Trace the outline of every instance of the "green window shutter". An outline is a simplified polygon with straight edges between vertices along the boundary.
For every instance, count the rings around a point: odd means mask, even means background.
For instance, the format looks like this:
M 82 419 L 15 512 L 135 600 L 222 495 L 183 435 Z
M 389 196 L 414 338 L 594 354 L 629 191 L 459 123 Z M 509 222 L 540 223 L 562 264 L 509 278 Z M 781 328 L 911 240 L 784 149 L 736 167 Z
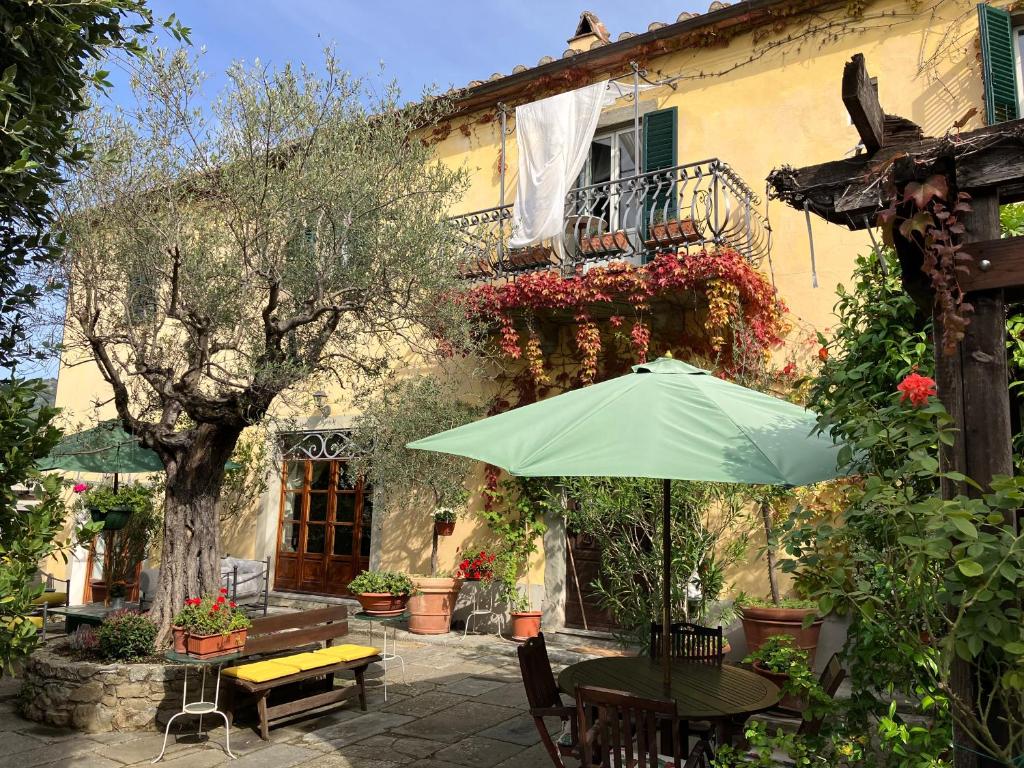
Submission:
M 678 133 L 678 116 L 676 107 L 646 113 L 643 117 L 643 134 L 642 161 L 644 173 L 671 168 L 677 165 Z M 678 192 L 674 185 L 670 188 L 666 182 L 665 186 L 652 188 L 648 193 L 644 202 L 644 215 L 642 236 L 646 239 L 650 223 L 674 218 L 677 212 Z M 647 183 L 657 183 L 654 179 Z
M 1014 52 L 1013 29 L 1011 15 L 1006 11 L 984 3 L 978 5 L 980 37 L 981 41 L 986 117 L 988 124 L 1017 119 L 1019 115 L 1018 105 L 1017 76 Z

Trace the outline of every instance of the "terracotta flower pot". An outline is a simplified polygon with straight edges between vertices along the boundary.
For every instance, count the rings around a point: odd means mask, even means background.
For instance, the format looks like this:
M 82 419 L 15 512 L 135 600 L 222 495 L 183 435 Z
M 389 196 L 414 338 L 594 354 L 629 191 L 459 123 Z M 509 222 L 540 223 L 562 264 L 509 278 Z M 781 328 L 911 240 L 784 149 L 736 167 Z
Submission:
M 692 221 L 688 219 L 672 220 L 652 225 L 649 232 L 649 239 L 644 243 L 649 246 L 677 244 L 699 239 Z
M 404 613 L 409 599 L 409 595 L 395 595 L 388 593 L 364 593 L 355 595 L 364 613 L 374 616 L 396 616 Z
M 813 668 L 816 650 L 821 630 L 822 619 L 818 619 L 805 629 L 802 624 L 806 616 L 817 614 L 816 609 L 803 609 L 747 606 L 742 609 L 742 624 L 749 654 L 759 649 L 767 638 L 774 635 L 789 635 L 793 637 L 796 646 L 808 652 L 808 664 Z
M 752 666 L 756 673 L 772 682 L 781 689 L 789 678 L 789 674 L 773 672 L 762 666 L 760 662 L 755 661 Z M 778 703 L 778 707 L 795 711 L 802 711 L 805 707 L 804 702 L 797 697 L 790 694 L 785 694 Z
M 526 611 L 522 612 L 510 612 L 512 626 L 511 633 L 512 639 L 519 642 L 523 642 L 530 638 L 535 637 L 540 633 L 542 612 L 538 611 Z
M 439 536 L 449 536 L 453 534 L 455 526 L 455 521 L 447 521 L 435 520 L 434 525 L 435 533 Z
M 173 648 L 176 653 L 183 654 L 187 652 L 187 646 L 186 641 L 187 635 L 187 631 L 185 627 L 175 626 L 172 628 L 173 644 Z
M 431 577 L 413 578 L 415 589 L 408 602 L 409 619 L 408 630 L 415 634 L 444 634 L 450 631 L 451 620 L 457 597 L 462 585 L 462 579 Z
M 240 650 L 244 646 L 247 635 L 247 629 L 241 629 L 228 634 L 198 635 L 189 632 L 186 641 L 187 653 L 191 656 L 198 658 L 211 658 L 219 656 L 228 655 Z

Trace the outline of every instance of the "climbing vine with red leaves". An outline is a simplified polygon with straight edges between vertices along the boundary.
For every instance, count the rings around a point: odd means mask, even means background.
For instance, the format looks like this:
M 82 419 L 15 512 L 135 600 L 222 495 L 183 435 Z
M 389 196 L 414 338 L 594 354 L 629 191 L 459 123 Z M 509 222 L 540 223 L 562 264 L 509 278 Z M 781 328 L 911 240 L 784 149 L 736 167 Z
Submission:
M 734 249 L 722 249 L 689 253 L 662 253 L 642 267 L 619 261 L 566 276 L 554 270 L 525 273 L 506 283 L 481 283 L 459 297 L 471 316 L 495 330 L 497 348 L 505 358 L 523 363 L 514 383 L 519 402 L 498 401 L 495 411 L 550 395 L 553 388 L 570 389 L 622 373 L 629 365 L 669 351 L 678 356 L 702 361 L 722 375 L 733 379 L 753 366 L 766 369 L 771 350 L 781 345 L 788 328 L 785 306 L 770 282 Z M 568 363 L 558 373 L 551 352 L 546 355 L 540 325 L 553 315 L 563 319 L 573 343 Z M 680 316 L 668 323 L 662 303 Z M 658 312 L 652 312 L 652 304 L 658 302 Z
M 921 270 L 929 278 L 934 294 L 935 311 L 941 327 L 941 351 L 947 355 L 953 354 L 963 337 L 974 307 L 965 299 L 957 277 L 968 272 L 968 265 L 974 259 L 965 252 L 959 239 L 965 232 L 963 217 L 971 211 L 970 196 L 964 192 L 953 192 L 945 175 L 935 173 L 923 182 L 909 182 L 899 194 L 891 180 L 891 166 L 885 184 L 890 196 L 890 206 L 879 213 L 878 221 L 882 227 L 885 244 L 895 246 L 895 231 L 920 248 L 922 256 Z

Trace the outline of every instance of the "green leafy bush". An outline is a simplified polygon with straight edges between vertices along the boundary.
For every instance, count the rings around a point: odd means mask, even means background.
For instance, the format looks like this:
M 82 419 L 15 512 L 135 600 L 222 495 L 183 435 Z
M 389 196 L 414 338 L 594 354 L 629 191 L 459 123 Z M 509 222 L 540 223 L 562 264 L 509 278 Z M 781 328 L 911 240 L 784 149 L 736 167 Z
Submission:
M 349 590 L 355 594 L 375 593 L 397 595 L 410 595 L 413 589 L 413 584 L 409 576 L 403 573 L 390 571 L 377 571 L 367 570 L 356 576 L 349 584 Z
M 774 635 L 768 637 L 757 650 L 750 654 L 744 659 L 745 663 L 757 663 L 768 671 L 779 674 L 788 674 L 791 669 L 800 665 L 808 666 L 809 656 L 807 651 L 796 646 L 793 636 L 787 635 Z
M 152 655 L 155 651 L 156 625 L 147 617 L 136 611 L 114 611 L 103 622 L 98 631 L 99 649 L 104 658 L 111 660 L 132 661 Z

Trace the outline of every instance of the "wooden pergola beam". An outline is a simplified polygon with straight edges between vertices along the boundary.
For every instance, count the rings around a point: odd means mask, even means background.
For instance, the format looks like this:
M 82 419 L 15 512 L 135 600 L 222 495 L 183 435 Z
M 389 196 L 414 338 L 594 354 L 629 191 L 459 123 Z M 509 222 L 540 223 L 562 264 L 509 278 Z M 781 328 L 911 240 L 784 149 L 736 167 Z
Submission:
M 856 53 L 844 68 L 842 83 L 842 99 L 861 138 L 862 143 L 869 154 L 873 154 L 885 144 L 884 113 L 879 102 L 877 91 L 867 71 L 863 53 Z
M 781 167 L 773 170 L 768 179 L 771 196 L 799 210 L 803 210 L 804 200 L 808 200 L 812 211 L 827 220 L 855 230 L 874 225 L 874 213 L 887 206 L 879 180 L 882 170 L 891 169 L 893 182 L 898 186 L 923 180 L 935 172 L 954 173 L 956 188 L 973 193 L 983 192 L 997 194 L 1002 204 L 1024 199 L 1024 119 L 988 126 L 964 133 L 951 133 L 941 137 L 901 143 L 887 143 L 874 153 L 799 168 Z

